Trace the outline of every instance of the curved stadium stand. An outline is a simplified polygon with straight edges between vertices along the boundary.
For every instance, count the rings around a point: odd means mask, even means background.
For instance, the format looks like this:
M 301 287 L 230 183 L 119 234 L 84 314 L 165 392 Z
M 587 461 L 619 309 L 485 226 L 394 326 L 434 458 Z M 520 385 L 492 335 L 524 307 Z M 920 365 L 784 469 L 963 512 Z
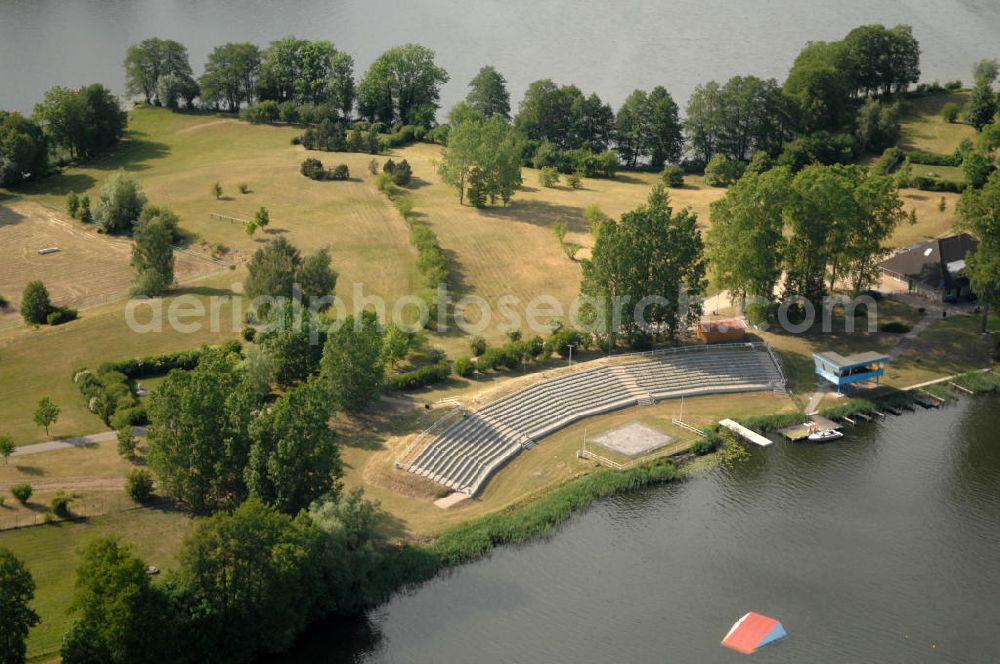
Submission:
M 474 495 L 481 489 L 496 470 L 523 449 L 533 446 L 536 441 L 580 419 L 639 404 L 649 404 L 660 400 L 708 394 L 770 390 L 784 391 L 784 377 L 777 362 L 766 343 L 742 343 L 712 346 L 691 346 L 645 354 L 619 364 L 601 366 L 535 384 L 499 399 L 477 410 L 464 413 L 462 417 L 436 434 L 406 469 L 458 491 Z

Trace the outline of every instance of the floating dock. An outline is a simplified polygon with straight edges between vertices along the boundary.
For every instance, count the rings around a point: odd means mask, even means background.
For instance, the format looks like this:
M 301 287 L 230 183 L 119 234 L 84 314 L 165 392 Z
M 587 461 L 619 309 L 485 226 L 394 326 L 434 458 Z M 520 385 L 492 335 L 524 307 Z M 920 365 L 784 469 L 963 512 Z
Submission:
M 736 421 L 729 419 L 724 419 L 719 421 L 720 425 L 730 430 L 747 440 L 759 446 L 765 447 L 771 445 L 773 441 L 741 425 Z

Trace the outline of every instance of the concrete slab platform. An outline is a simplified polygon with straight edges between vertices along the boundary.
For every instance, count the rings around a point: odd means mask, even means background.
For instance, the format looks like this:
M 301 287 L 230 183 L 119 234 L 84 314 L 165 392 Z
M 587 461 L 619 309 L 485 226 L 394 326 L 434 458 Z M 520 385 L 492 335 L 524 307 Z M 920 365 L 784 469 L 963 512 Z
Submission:
M 676 437 L 669 435 L 637 422 L 633 422 L 588 440 L 588 443 L 594 443 L 624 456 L 633 457 L 648 453 L 675 441 Z

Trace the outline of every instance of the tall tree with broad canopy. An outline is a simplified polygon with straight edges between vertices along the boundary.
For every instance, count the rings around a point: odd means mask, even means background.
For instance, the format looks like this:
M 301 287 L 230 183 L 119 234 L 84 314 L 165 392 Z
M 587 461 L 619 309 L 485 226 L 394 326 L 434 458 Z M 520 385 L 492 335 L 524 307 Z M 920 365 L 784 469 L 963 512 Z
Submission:
M 256 97 L 256 89 L 261 66 L 261 56 L 260 49 L 252 43 L 234 43 L 230 42 L 216 47 L 209 55 L 203 75 L 199 79 L 202 101 L 211 106 L 218 108 L 224 105 L 230 112 L 238 112 L 242 104 L 251 105 Z
M 356 316 L 348 316 L 333 330 L 328 333 L 321 363 L 321 374 L 328 396 L 334 404 L 349 412 L 359 412 L 379 397 L 385 377 L 384 358 L 382 353 L 384 332 L 374 312 L 364 311 Z
M 978 242 L 977 250 L 966 257 L 967 269 L 971 288 L 983 304 L 981 331 L 986 332 L 990 307 L 1000 301 L 1000 171 L 994 171 L 982 189 L 968 188 L 963 193 L 958 206 L 960 218 L 960 227 L 974 236 Z
M 617 147 L 621 160 L 634 168 L 640 159 L 648 159 L 651 168 L 661 169 L 666 162 L 676 163 L 680 160 L 683 147 L 682 127 L 677 106 L 669 93 L 661 86 L 657 86 L 648 94 L 641 90 L 634 90 L 620 108 L 617 115 L 615 131 Z
M 494 205 L 498 198 L 505 206 L 511 199 L 517 186 L 521 183 L 521 156 L 523 152 L 523 140 L 519 132 L 511 127 L 501 115 L 486 118 L 463 102 L 450 113 L 451 125 L 447 146 L 444 151 L 439 170 L 442 179 L 456 189 L 460 203 L 464 203 L 467 192 L 471 203 L 481 208 L 489 201 Z
M 172 371 L 150 397 L 149 410 L 150 428 L 147 435 L 149 447 L 149 465 L 157 475 L 162 490 L 199 511 L 230 508 L 239 504 L 247 495 L 243 473 L 247 463 L 251 443 L 250 424 L 260 404 L 260 393 L 238 366 L 238 357 L 213 350 L 203 354 L 196 368 L 189 371 Z
M 434 62 L 434 51 L 417 44 L 407 44 L 389 49 L 375 60 L 358 84 L 358 103 L 361 114 L 370 120 L 382 122 L 390 126 L 397 122 L 410 125 L 432 126 L 438 106 L 440 87 L 449 80 L 448 73 Z
M 45 176 L 48 172 L 48 144 L 42 128 L 37 124 L 19 114 L 0 110 L 0 186 L 8 186 Z
M 315 41 L 302 40 L 290 36 L 272 42 L 263 53 L 258 89 L 258 98 L 279 101 L 295 101 L 299 103 L 330 104 L 345 118 L 350 118 L 354 106 L 355 94 L 353 74 L 354 61 L 349 54 L 337 50 L 331 42 L 319 40 Z
M 290 645 L 310 616 L 322 590 L 323 579 L 315 563 L 326 544 L 326 537 L 307 517 L 293 518 L 251 496 L 231 513 L 219 513 L 199 523 L 193 533 L 185 540 L 179 556 L 180 566 L 175 578 L 178 590 L 194 610 L 187 626 L 195 655 L 188 654 L 192 661 L 248 661 L 259 651 L 279 652 Z
M 137 181 L 127 174 L 123 169 L 113 175 L 102 188 L 99 199 L 94 209 L 93 217 L 94 221 L 103 232 L 111 234 L 129 233 L 140 216 L 147 201 L 146 197 Z
M 894 179 L 887 176 L 872 176 L 861 166 L 827 165 L 813 165 L 804 169 L 793 179 L 785 215 L 790 227 L 788 248 L 786 252 L 786 295 L 799 295 L 816 302 L 828 291 L 825 279 L 829 278 L 829 290 L 835 289 L 841 280 L 847 280 L 854 290 L 860 290 L 876 282 L 878 273 L 877 262 L 886 249 L 882 244 L 905 217 Z
M 499 115 L 510 120 L 510 96 L 506 84 L 506 79 L 492 66 L 487 65 L 481 68 L 477 75 L 470 81 L 469 86 L 470 90 L 465 101 L 475 110 L 481 113 L 487 118 L 493 115 Z
M 38 614 L 29 606 L 33 599 L 36 586 L 31 574 L 22 562 L 7 549 L 0 548 L 0 618 L 0 660 L 6 664 L 23 664 L 26 660 L 26 640 L 30 629 L 40 622 Z
M 56 86 L 46 92 L 43 101 L 35 106 L 33 120 L 40 125 L 51 146 L 62 148 L 72 159 L 86 159 L 94 156 L 120 140 L 124 134 L 128 119 L 117 98 L 106 88 L 98 83 L 78 89 L 72 89 Z
M 784 253 L 784 211 L 787 204 L 792 175 L 788 168 L 778 167 L 762 173 L 749 172 L 728 189 L 725 196 L 711 204 L 711 224 L 707 235 L 708 257 L 720 288 L 729 291 L 732 301 L 746 311 L 748 299 L 771 302 L 783 269 Z
M 194 81 L 186 47 L 177 41 L 152 37 L 129 47 L 123 64 L 126 74 L 126 93 L 132 96 L 142 95 L 147 105 L 155 98 L 165 105 L 170 105 L 167 99 L 161 98 L 159 85 L 162 77 L 169 76 L 174 77 L 183 84 L 193 84 Z
M 609 218 L 598 219 L 594 228 L 595 240 L 592 258 L 583 262 L 582 294 L 605 311 L 590 313 L 599 334 L 606 335 L 609 345 L 613 346 L 615 336 L 622 333 L 634 344 L 651 337 L 662 336 L 674 341 L 678 332 L 699 319 L 701 314 L 700 296 L 706 287 L 703 243 L 697 225 L 697 215 L 687 208 L 675 214 L 669 204 L 669 196 L 661 184 L 651 191 L 646 204 L 623 215 L 619 222 Z M 613 312 L 620 306 L 620 322 Z
M 133 295 L 159 296 L 172 285 L 174 278 L 174 262 L 173 243 L 175 227 L 170 217 L 151 216 L 140 219 L 135 228 L 132 259 L 131 264 L 136 272 L 131 291 Z
M 287 514 L 295 515 L 321 496 L 334 493 L 338 489 L 337 480 L 341 474 L 339 451 L 335 443 L 335 434 L 329 427 L 331 405 L 326 392 L 317 380 L 312 380 L 287 392 L 276 401 L 270 411 L 261 414 L 251 425 L 252 444 L 245 476 L 250 493 Z
M 76 619 L 65 639 L 61 651 L 62 661 L 68 664 L 90 664 L 97 661 L 112 664 L 127 664 L 140 661 L 153 663 L 173 661 L 176 634 L 172 634 L 174 626 L 165 595 L 152 584 L 144 562 L 136 556 L 131 546 L 121 544 L 115 536 L 94 539 L 86 546 L 78 569 L 72 609 Z

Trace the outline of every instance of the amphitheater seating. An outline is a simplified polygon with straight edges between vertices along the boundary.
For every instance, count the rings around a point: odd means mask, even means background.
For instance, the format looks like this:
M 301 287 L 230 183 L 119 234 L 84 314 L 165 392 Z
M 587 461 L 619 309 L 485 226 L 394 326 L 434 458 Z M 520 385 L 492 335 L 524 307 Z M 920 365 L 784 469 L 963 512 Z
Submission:
M 538 383 L 495 401 L 473 412 L 468 412 L 436 435 L 407 467 L 411 471 L 452 488 L 473 495 L 479 491 L 496 469 L 523 449 L 545 436 L 580 419 L 641 403 L 704 394 L 778 389 L 783 387 L 782 374 L 765 344 L 737 344 L 726 346 L 693 347 L 638 357 L 619 364 L 606 365 Z

